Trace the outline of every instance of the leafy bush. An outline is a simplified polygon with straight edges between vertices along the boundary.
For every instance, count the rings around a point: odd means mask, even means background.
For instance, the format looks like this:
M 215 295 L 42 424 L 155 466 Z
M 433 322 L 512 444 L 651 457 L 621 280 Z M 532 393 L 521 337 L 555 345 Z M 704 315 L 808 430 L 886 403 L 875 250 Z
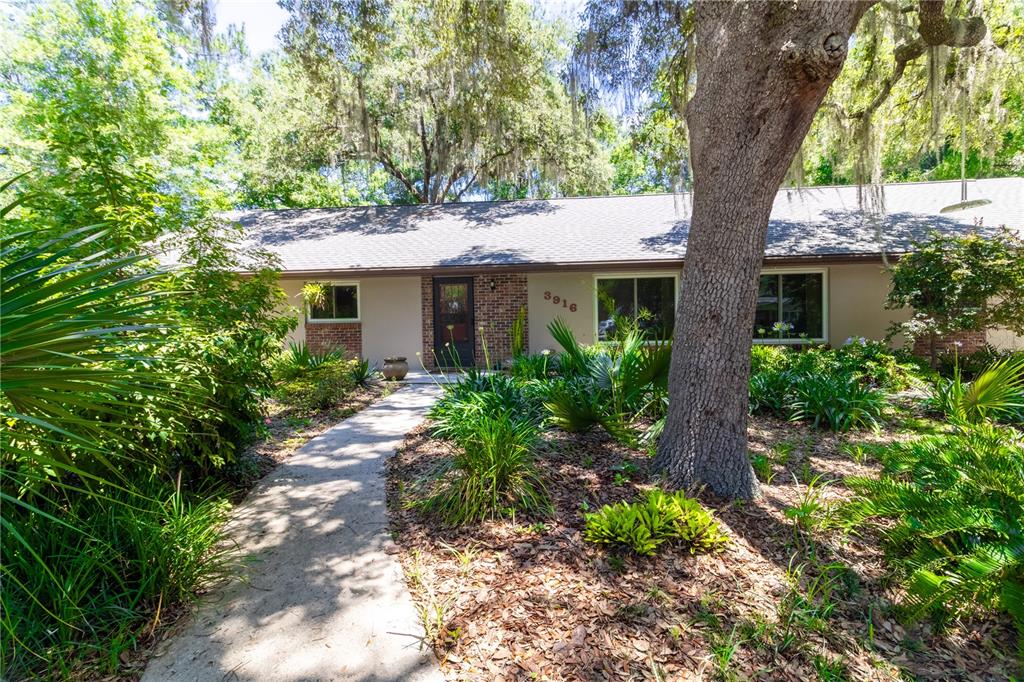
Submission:
M 1004 360 L 1024 359 L 1024 350 L 999 349 L 987 344 L 981 348 L 971 353 L 961 353 L 955 350 L 951 352 L 939 354 L 937 370 L 942 377 L 951 377 L 958 372 L 962 378 L 970 380 L 983 372 L 994 364 Z
M 783 346 L 767 344 L 753 344 L 751 351 L 751 374 L 755 375 L 765 372 L 780 372 L 788 368 L 791 350 Z
M 543 417 L 543 404 L 544 386 L 538 382 L 519 382 L 509 376 L 497 373 L 485 373 L 470 368 L 465 372 L 461 381 L 444 385 L 444 394 L 431 409 L 429 415 L 434 421 L 434 434 L 440 437 L 458 440 L 457 434 L 465 425 L 464 415 L 471 412 L 494 416 L 505 413 L 515 415 L 519 419 L 539 424 Z
M 793 381 L 792 375 L 788 371 L 780 369 L 767 369 L 751 375 L 749 386 L 749 408 L 752 413 L 768 412 L 776 414 L 784 413 Z
M 432 491 L 419 505 L 427 512 L 434 514 L 448 525 L 459 525 L 523 511 L 529 513 L 546 512 L 550 507 L 544 485 L 534 464 L 534 449 L 539 437 L 539 428 L 535 421 L 517 418 L 510 412 L 491 413 L 482 408 L 465 410 L 460 416 L 458 425 L 451 425 L 447 432 L 459 446 L 459 453 L 438 467 L 430 478 Z
M 825 426 L 834 431 L 846 431 L 852 428 L 877 427 L 879 418 L 888 403 L 884 393 L 864 385 L 850 374 L 824 374 L 812 373 L 796 376 L 788 406 L 791 420 L 810 420 L 815 427 Z
M 585 432 L 604 421 L 608 412 L 606 398 L 591 380 L 577 378 L 555 381 L 550 384 L 544 405 L 550 413 L 549 420 L 552 424 L 568 432 Z
M 910 387 L 923 371 L 921 361 L 903 351 L 893 351 L 885 342 L 868 340 L 862 337 L 849 339 L 840 347 L 831 351 L 840 370 L 847 372 L 867 381 L 870 385 L 893 391 L 903 390 Z
M 549 331 L 564 350 L 558 361 L 561 373 L 565 378 L 590 383 L 593 391 L 600 394 L 585 401 L 571 400 L 571 393 L 560 389 L 549 403 L 562 412 L 555 416 L 556 421 L 571 417 L 574 410 L 580 416 L 601 404 L 603 417 L 600 421 L 613 436 L 631 445 L 638 439 L 630 424 L 642 416 L 657 420 L 665 415 L 668 375 L 671 359 L 671 346 L 669 342 L 647 342 L 643 332 L 634 325 L 623 323 L 614 341 L 588 346 L 580 344 L 569 327 L 560 318 L 549 324 Z
M 4 642 L 5 672 L 16 679 L 18 670 L 40 664 L 35 655 L 51 661 L 55 669 L 74 666 L 75 657 L 95 655 L 95 638 L 101 637 L 108 655 L 106 665 L 116 668 L 119 652 L 134 650 L 137 630 L 150 620 L 152 608 L 178 603 L 233 573 L 236 560 L 233 550 L 222 544 L 221 526 L 226 519 L 230 504 L 215 497 L 197 498 L 171 483 L 154 474 L 145 480 L 134 480 L 131 492 L 113 486 L 100 495 L 71 495 L 61 507 L 47 510 L 61 515 L 61 523 L 51 523 L 39 514 L 18 519 L 5 510 L 5 521 L 14 525 L 21 541 L 4 538 L 4 589 L 0 600 L 4 632 L 17 635 L 19 642 Z M 46 568 L 36 565 L 40 557 L 48 558 Z
M 881 479 L 855 478 L 846 481 L 859 496 L 841 509 L 841 516 L 852 529 L 868 522 L 884 536 L 888 557 L 898 569 L 907 593 L 905 604 L 912 616 L 972 613 L 980 607 L 1005 609 L 1024 629 L 1024 448 L 1019 431 L 984 424 L 958 426 L 953 432 L 891 445 L 879 454 L 884 467 Z
M 283 382 L 277 388 L 278 398 L 285 404 L 306 412 L 327 409 L 336 405 L 354 388 L 355 383 L 352 377 L 355 361 L 335 360 L 326 360 L 294 377 Z
M 816 425 L 838 431 L 876 426 L 887 403 L 886 395 L 878 386 L 905 386 L 913 375 L 910 364 L 899 362 L 896 356 L 878 342 L 852 342 L 839 349 L 813 347 L 800 351 L 755 345 L 749 388 L 749 405 L 752 413 L 765 412 L 786 416 L 795 420 L 810 420 Z
M 601 544 L 624 545 L 640 555 L 652 556 L 663 543 L 679 541 L 688 545 L 691 553 L 717 550 L 728 541 L 712 513 L 695 500 L 687 497 L 684 492 L 667 493 L 659 489 L 652 489 L 642 499 L 632 503 L 623 502 L 603 506 L 598 512 L 585 514 L 586 526 L 585 537 L 588 541 Z
M 522 354 L 513 358 L 507 368 L 510 375 L 519 380 L 526 381 L 547 379 L 553 372 L 557 371 L 558 363 L 557 358 L 545 352 L 531 355 Z
M 964 381 L 957 366 L 951 378 L 938 377 L 926 404 L 933 410 L 942 414 L 951 422 L 960 424 L 999 420 L 1021 422 L 1024 415 L 1024 357 L 1010 357 L 993 364 L 978 374 L 973 381 Z

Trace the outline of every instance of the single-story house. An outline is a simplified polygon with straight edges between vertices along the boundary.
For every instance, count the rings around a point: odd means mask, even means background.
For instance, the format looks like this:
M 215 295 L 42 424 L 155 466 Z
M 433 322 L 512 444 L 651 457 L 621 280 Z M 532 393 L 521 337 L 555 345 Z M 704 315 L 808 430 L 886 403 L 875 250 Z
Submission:
M 280 258 L 283 287 L 291 303 L 301 310 L 292 341 L 304 341 L 315 351 L 340 346 L 379 365 L 386 356 L 405 355 L 416 368 L 418 352 L 428 368 L 456 348 L 463 365 L 482 365 L 484 343 L 493 363 L 510 356 L 510 333 L 519 314 L 525 317 L 528 348 L 532 351 L 558 348 L 546 327 L 554 318 L 563 318 L 583 342 L 591 343 L 613 333 L 612 307 L 620 314 L 647 310 L 643 324 L 654 334 L 666 334 L 672 328 L 689 227 L 690 198 L 686 193 L 425 205 L 241 211 L 231 215 L 245 227 L 247 243 L 270 250 Z M 940 209 L 961 202 L 960 181 L 883 185 L 884 214 L 879 219 L 862 210 L 858 186 L 835 186 L 780 190 L 773 205 L 753 333 L 760 343 L 800 343 L 804 337 L 836 345 L 853 336 L 883 339 L 891 323 L 909 314 L 884 308 L 890 284 L 882 256 L 896 257 L 933 229 L 952 234 L 1007 226 L 1024 229 L 1024 177 L 969 181 L 968 199 L 990 202 L 949 213 Z M 326 303 L 313 308 L 304 304 L 300 292 L 307 281 L 330 285 Z M 971 339 L 973 344 L 1021 345 L 1021 339 L 996 329 Z

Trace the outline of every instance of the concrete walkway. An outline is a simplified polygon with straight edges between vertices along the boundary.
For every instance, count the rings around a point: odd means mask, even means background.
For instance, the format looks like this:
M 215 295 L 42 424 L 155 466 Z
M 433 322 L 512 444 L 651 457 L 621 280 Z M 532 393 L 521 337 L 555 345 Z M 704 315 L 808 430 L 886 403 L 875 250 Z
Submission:
M 383 462 L 401 443 L 405 434 L 419 423 L 440 392 L 435 386 L 407 386 L 313 439 L 259 484 L 237 511 L 228 527 L 245 554 L 254 557 L 247 584 L 236 582 L 204 604 L 195 620 L 149 663 L 143 682 L 168 681 L 262 680 L 295 682 L 319 680 L 383 681 L 388 680 L 431 681 L 443 679 L 427 649 L 420 650 L 421 625 L 403 581 L 400 566 L 388 550 L 392 546 L 387 527 Z

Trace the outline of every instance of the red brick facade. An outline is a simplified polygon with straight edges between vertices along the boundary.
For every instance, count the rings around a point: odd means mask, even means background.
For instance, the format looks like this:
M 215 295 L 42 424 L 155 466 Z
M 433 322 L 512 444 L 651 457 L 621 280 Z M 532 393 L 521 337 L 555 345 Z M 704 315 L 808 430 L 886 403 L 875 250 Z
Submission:
M 321 353 L 340 349 L 344 349 L 346 356 L 352 358 L 358 358 L 362 356 L 362 337 L 361 322 L 311 322 L 307 320 L 305 327 L 306 343 L 311 352 Z
M 986 344 L 986 333 L 982 331 L 971 331 L 942 336 L 936 339 L 936 351 L 939 356 L 952 352 L 955 346 L 957 354 L 965 355 L 983 349 Z M 930 357 L 930 339 L 927 335 L 916 339 L 913 350 L 914 354 L 921 357 Z
M 474 329 L 476 339 L 475 360 L 478 367 L 485 365 L 484 343 L 492 365 L 504 362 L 511 357 L 511 330 L 521 308 L 527 308 L 527 275 L 522 273 L 503 273 L 490 275 L 473 275 Z M 422 277 L 421 284 L 423 363 L 429 369 L 435 369 L 434 352 L 433 277 Z M 523 334 L 528 334 L 528 315 L 527 328 Z
M 474 305 L 476 330 L 476 353 L 477 365 L 482 367 L 484 363 L 483 343 L 486 343 L 487 351 L 492 365 L 504 362 L 511 359 L 511 330 L 521 308 L 526 308 L 528 300 L 527 275 L 520 273 L 504 273 L 492 275 L 474 276 Z M 528 315 L 525 333 L 528 339 Z

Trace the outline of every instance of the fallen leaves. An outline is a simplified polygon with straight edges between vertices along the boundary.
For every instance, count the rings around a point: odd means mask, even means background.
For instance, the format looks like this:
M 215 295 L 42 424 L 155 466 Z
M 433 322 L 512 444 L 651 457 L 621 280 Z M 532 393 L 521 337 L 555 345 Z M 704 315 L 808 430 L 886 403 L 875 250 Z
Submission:
M 842 438 L 776 420 L 752 419 L 750 438 L 752 450 L 769 450 L 782 441 L 796 443 L 789 460 L 759 500 L 736 506 L 705 498 L 731 536 L 728 548 L 719 554 L 695 555 L 671 546 L 652 559 L 616 555 L 582 541 L 583 511 L 637 496 L 651 486 L 648 458 L 596 432 L 584 434 L 549 433 L 539 460 L 556 511 L 551 518 L 490 521 L 458 530 L 434 527 L 405 504 L 415 481 L 451 451 L 422 428 L 410 434 L 400 454 L 389 462 L 389 502 L 399 555 L 408 572 L 415 551 L 437 598 L 453 597 L 445 628 L 459 634 L 433 643 L 448 680 L 692 680 L 716 678 L 722 665 L 741 679 L 804 680 L 820 677 L 816 665 L 836 663 L 851 680 L 895 680 L 906 674 L 921 679 L 996 679 L 1010 675 L 1014 645 L 1011 631 L 1004 622 L 973 623 L 938 634 L 925 627 L 906 629 L 893 617 L 883 554 L 871 537 L 815 536 L 821 562 L 841 561 L 857 578 L 856 590 L 841 596 L 824 632 L 801 631 L 787 651 L 756 628 L 777 623 L 780 603 L 791 588 L 787 575 L 791 560 L 806 561 L 783 509 L 796 503 L 804 488 L 796 482 L 809 469 L 836 483 L 827 489 L 831 500 L 850 494 L 840 483 L 846 475 L 872 475 L 873 465 L 856 463 L 838 451 Z M 628 462 L 636 468 L 629 480 L 616 479 L 612 467 Z M 423 599 L 424 587 L 410 584 L 415 600 Z M 722 653 L 735 644 L 735 650 L 724 665 Z M 469 547 L 474 549 L 468 562 L 458 559 Z

